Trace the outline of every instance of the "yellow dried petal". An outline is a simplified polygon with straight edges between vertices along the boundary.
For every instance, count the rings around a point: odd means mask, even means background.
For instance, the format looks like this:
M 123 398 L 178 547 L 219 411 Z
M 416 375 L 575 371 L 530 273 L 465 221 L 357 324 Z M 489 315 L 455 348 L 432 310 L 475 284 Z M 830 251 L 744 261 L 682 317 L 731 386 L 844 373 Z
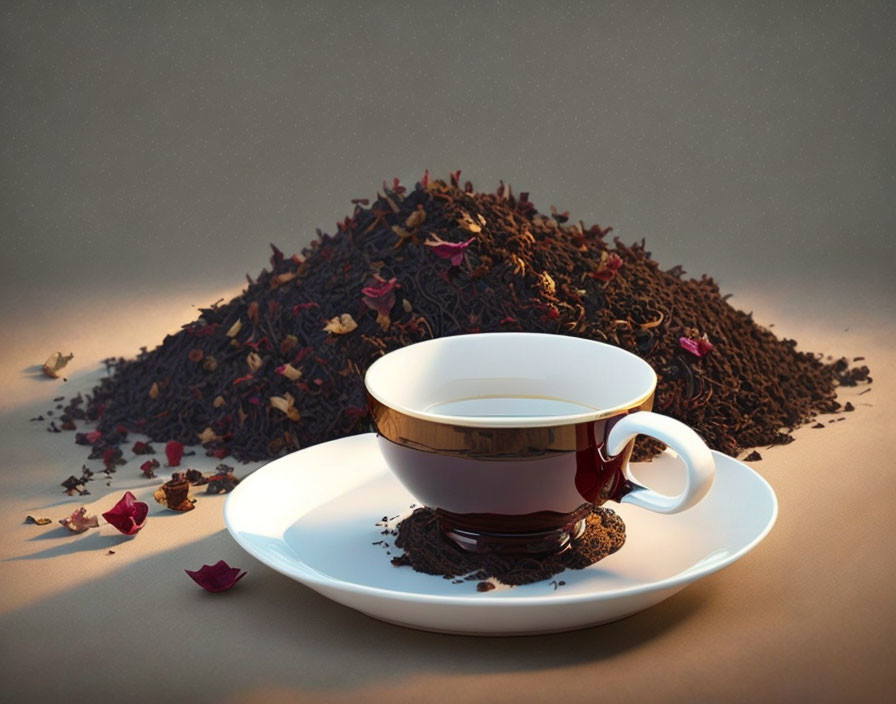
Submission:
M 59 352 L 53 352 L 43 365 L 43 371 L 48 377 L 57 378 L 59 375 L 59 371 L 64 368 L 73 357 L 73 353 L 66 356 Z
M 226 334 L 227 336 L 232 338 L 236 336 L 240 330 L 242 326 L 241 320 L 237 320 L 229 329 Z
M 278 369 L 278 372 L 292 381 L 296 381 L 300 379 L 302 375 L 302 371 L 292 366 L 291 364 L 287 363 Z
M 351 315 L 348 312 L 330 319 L 324 327 L 324 330 L 334 334 L 346 334 L 356 329 L 358 326 Z
M 418 208 L 406 219 L 405 224 L 407 228 L 414 229 L 423 223 L 426 218 L 426 213 L 422 208 Z
M 149 390 L 148 394 L 150 398 L 154 400 L 158 398 L 160 389 L 157 382 L 153 382 Z
M 248 354 L 246 360 L 249 368 L 252 373 L 256 372 L 262 365 L 263 361 L 262 357 L 253 351 Z
M 200 444 L 206 444 L 210 442 L 214 442 L 222 440 L 221 436 L 214 432 L 214 430 L 210 427 L 206 427 L 202 432 L 197 434 L 200 442 Z
M 226 400 L 220 395 L 219 395 L 214 399 L 213 403 L 213 407 L 218 408 L 222 407 L 226 404 Z

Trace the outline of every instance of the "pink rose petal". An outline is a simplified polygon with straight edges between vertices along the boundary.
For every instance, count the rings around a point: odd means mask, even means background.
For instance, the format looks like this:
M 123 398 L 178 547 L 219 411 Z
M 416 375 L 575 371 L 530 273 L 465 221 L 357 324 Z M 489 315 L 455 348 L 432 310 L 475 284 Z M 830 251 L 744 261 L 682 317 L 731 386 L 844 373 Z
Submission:
M 442 258 L 449 259 L 453 266 L 459 266 L 463 260 L 464 252 L 474 240 L 476 238 L 471 238 L 465 242 L 455 243 L 448 242 L 441 240 L 427 240 L 424 244 L 432 248 L 432 251 L 438 256 Z
M 702 357 L 714 348 L 708 339 L 703 338 L 695 340 L 685 337 L 679 338 L 679 343 L 682 348 L 694 355 L 698 357 Z
M 69 530 L 75 533 L 80 533 L 92 528 L 98 527 L 99 523 L 96 516 L 86 516 L 86 507 L 83 506 L 73 512 L 70 517 L 60 520 L 59 523 Z

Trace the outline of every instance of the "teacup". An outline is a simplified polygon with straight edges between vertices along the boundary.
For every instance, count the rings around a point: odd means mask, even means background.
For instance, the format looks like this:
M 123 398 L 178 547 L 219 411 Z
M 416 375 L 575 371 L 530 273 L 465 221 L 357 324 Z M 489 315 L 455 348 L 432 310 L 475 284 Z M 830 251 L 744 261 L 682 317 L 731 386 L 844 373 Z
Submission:
M 596 506 L 609 501 L 628 503 L 661 513 L 675 513 L 690 508 L 706 495 L 714 479 L 714 462 L 710 450 L 693 430 L 675 419 L 651 412 L 657 376 L 644 360 L 617 347 L 585 339 L 559 335 L 511 332 L 470 334 L 427 340 L 388 353 L 370 365 L 365 377 L 368 404 L 378 435 L 378 443 L 387 466 L 418 501 L 436 512 L 443 534 L 467 551 L 508 554 L 545 554 L 561 551 L 585 530 L 585 519 Z M 687 475 L 685 490 L 673 497 L 636 484 L 628 474 L 628 462 L 637 434 L 655 437 L 680 455 Z

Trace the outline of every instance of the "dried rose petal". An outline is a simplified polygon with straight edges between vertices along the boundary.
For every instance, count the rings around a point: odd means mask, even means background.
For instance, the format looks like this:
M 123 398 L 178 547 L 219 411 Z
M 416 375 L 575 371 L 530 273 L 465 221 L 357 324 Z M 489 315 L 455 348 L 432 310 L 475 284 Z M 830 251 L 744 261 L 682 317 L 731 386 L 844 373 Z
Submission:
M 86 516 L 86 507 L 82 506 L 71 514 L 68 518 L 60 519 L 59 523 L 69 530 L 75 533 L 81 533 L 91 528 L 95 528 L 99 526 L 98 518 L 95 516 Z
M 152 459 L 143 463 L 140 468 L 144 475 L 148 478 L 156 478 L 155 469 L 160 468 L 160 463 L 156 459 Z
M 606 282 L 613 278 L 624 263 L 620 256 L 614 253 L 608 255 L 604 251 L 604 256 L 600 264 L 596 270 L 589 275 L 596 279 Z
M 432 234 L 433 239 L 427 240 L 424 244 L 432 248 L 434 253 L 441 258 L 449 259 L 453 266 L 459 266 L 462 262 L 465 251 L 475 238 L 471 238 L 464 242 L 456 243 L 446 242 L 436 235 Z
M 247 573 L 239 568 L 232 568 L 222 559 L 213 565 L 203 565 L 198 571 L 185 570 L 189 577 L 207 591 L 215 593 L 225 591 L 233 587 Z
M 391 322 L 389 316 L 396 300 L 394 289 L 398 287 L 395 277 L 387 281 L 376 274 L 372 282 L 362 289 L 363 302 L 378 313 L 377 319 L 383 329 L 388 329 Z
M 184 452 L 184 447 L 182 443 L 172 440 L 167 443 L 165 449 L 169 467 L 175 467 L 179 466 Z
M 227 337 L 234 338 L 239 332 L 242 327 L 242 323 L 239 319 L 228 329 L 229 330 L 225 333 Z
M 126 463 L 122 456 L 122 452 L 120 448 L 114 447 L 108 447 L 103 451 L 102 460 L 105 467 L 108 470 L 114 471 L 114 466 L 122 465 Z
M 59 378 L 59 371 L 64 368 L 73 357 L 73 353 L 66 356 L 59 352 L 54 352 L 45 362 L 43 365 L 43 372 L 48 376 L 52 378 Z
M 155 449 L 148 443 L 141 441 L 136 441 L 132 448 L 132 452 L 137 455 L 155 454 Z
M 208 483 L 205 493 L 212 494 L 227 493 L 231 491 L 238 485 L 240 481 L 233 473 L 233 467 L 221 463 L 217 468 L 217 474 L 207 477 Z
M 679 343 L 682 348 L 694 355 L 698 357 L 702 357 L 714 348 L 712 344 L 705 336 L 699 339 L 695 340 L 685 337 L 679 337 Z
M 188 359 L 192 362 L 197 363 L 203 360 L 204 356 L 204 351 L 198 348 L 194 348 L 189 351 L 188 355 Z
M 135 496 L 128 490 L 119 502 L 110 510 L 102 514 L 103 518 L 120 532 L 126 535 L 134 535 L 145 525 L 149 507 L 147 503 L 136 501 Z
M 47 525 L 52 522 L 50 518 L 42 517 L 36 517 L 32 515 L 27 515 L 25 521 L 26 524 Z
M 324 327 L 324 330 L 334 334 L 346 334 L 351 332 L 357 328 L 357 324 L 351 315 L 347 313 L 344 313 L 329 320 Z

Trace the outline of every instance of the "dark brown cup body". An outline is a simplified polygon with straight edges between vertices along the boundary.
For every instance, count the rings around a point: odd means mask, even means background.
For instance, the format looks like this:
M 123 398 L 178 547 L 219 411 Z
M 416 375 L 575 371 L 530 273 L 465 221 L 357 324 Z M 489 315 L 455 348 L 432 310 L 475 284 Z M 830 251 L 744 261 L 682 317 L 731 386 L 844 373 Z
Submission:
M 652 408 L 653 396 L 637 405 L 603 418 L 574 424 L 545 427 L 503 428 L 465 427 L 413 417 L 387 407 L 368 393 L 368 403 L 378 435 L 378 444 L 390 469 L 417 500 L 437 512 L 443 533 L 467 551 L 513 554 L 542 554 L 562 550 L 584 529 L 584 520 L 595 505 L 621 498 L 633 488 L 623 472 L 632 450 L 633 440 L 616 456 L 608 457 L 605 452 L 606 436 L 613 424 L 627 413 Z

